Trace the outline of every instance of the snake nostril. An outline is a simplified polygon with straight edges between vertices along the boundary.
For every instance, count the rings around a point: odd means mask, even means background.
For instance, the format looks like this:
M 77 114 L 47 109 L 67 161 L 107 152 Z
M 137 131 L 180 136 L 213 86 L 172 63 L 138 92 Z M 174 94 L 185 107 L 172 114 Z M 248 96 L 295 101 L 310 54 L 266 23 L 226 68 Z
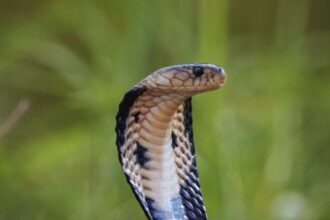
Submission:
M 225 72 L 223 71 L 220 78 L 220 84 L 223 85 L 224 85 L 227 79 Z

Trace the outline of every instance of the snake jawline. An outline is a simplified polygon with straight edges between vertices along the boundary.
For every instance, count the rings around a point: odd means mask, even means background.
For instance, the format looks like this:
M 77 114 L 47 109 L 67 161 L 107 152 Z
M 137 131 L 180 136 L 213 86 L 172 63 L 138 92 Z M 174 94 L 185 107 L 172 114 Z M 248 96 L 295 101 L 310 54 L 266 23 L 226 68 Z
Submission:
M 156 203 L 155 199 L 147 195 L 150 187 L 143 183 L 143 175 L 141 178 L 141 173 L 150 160 L 146 155 L 150 155 L 150 150 L 134 139 L 135 135 L 133 126 L 139 127 L 139 120 L 147 115 L 140 111 L 136 111 L 137 107 L 133 108 L 137 100 L 145 95 L 149 91 L 144 88 L 135 87 L 126 93 L 120 105 L 116 120 L 116 126 L 118 154 L 120 162 L 122 166 L 127 180 L 146 215 L 150 219 L 207 219 L 199 183 L 196 160 L 193 137 L 192 120 L 192 112 L 191 97 L 185 99 L 177 109 L 175 115 L 178 119 L 179 124 L 177 128 L 171 125 L 170 136 L 171 144 L 174 158 L 177 163 L 173 163 L 174 168 L 177 172 L 174 178 L 178 178 L 178 189 L 177 196 L 172 197 L 171 201 L 168 201 L 172 208 L 170 212 L 162 210 Z

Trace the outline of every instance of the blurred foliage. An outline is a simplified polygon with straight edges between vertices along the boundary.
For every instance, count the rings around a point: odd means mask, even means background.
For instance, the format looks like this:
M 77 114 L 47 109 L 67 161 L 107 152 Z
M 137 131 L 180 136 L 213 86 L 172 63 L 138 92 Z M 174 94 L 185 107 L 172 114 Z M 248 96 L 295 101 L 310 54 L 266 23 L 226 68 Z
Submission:
M 182 63 L 205 62 L 217 64 L 224 67 L 228 74 L 228 81 L 225 87 L 219 91 L 198 96 L 193 99 L 194 125 L 200 177 L 207 210 L 210 219 L 240 219 L 261 220 L 268 219 L 299 220 L 330 219 L 330 137 L 329 133 L 330 117 L 330 31 L 329 0 L 294 0 L 246 1 L 242 0 L 123 1 L 70 1 L 34 0 L 30 1 L 0 0 L 0 220 L 46 220 L 134 219 L 145 219 L 142 211 L 130 190 L 120 169 L 115 145 L 114 120 L 118 105 L 125 91 L 152 71 L 164 66 Z

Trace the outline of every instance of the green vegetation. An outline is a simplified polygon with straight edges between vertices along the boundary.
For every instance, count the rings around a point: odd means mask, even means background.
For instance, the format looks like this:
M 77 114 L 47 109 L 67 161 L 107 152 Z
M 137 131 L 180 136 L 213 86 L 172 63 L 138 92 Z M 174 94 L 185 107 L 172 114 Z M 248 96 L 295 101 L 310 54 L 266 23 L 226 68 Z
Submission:
M 15 1 L 1 0 L 0 7 L 0 220 L 38 220 L 145 219 L 142 211 L 130 190 L 120 169 L 115 144 L 115 116 L 120 100 L 128 89 L 151 72 L 161 67 L 180 63 L 209 62 L 223 66 L 228 74 L 228 81 L 225 87 L 219 91 L 200 95 L 193 99 L 194 125 L 200 177 L 209 219 L 236 220 L 325 220 L 330 219 L 330 116 L 330 49 L 329 0 L 294 0 L 246 1 L 242 0 L 168 1 L 63 1 L 36 0 L 28 1 Z

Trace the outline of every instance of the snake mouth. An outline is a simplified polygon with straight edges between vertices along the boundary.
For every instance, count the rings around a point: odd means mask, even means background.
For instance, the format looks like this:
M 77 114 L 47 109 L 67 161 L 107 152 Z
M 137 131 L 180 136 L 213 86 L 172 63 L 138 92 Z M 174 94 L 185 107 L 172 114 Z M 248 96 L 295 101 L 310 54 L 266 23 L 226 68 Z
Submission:
M 222 87 L 225 83 L 227 79 L 227 76 L 224 70 L 225 69 L 221 69 L 220 78 L 219 83 L 220 81 L 219 86 L 220 87 Z

